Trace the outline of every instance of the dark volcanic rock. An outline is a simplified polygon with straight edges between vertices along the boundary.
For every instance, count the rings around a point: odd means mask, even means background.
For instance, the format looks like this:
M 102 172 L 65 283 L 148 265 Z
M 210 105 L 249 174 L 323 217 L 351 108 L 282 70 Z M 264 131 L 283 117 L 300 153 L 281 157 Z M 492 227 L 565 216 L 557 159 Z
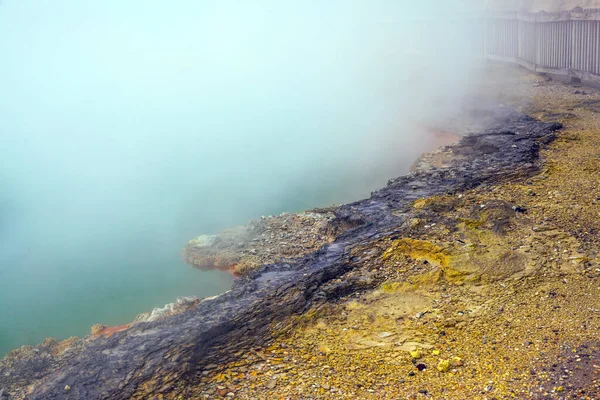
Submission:
M 0 400 L 12 400 L 13 398 L 10 394 L 3 389 L 0 389 Z
M 540 145 L 550 142 L 561 125 L 541 122 L 501 108 L 499 125 L 482 133 L 466 136 L 458 144 L 446 148 L 445 153 L 452 154 L 444 168 L 427 168 L 416 166 L 416 172 L 390 181 L 387 187 L 373 193 L 369 199 L 342 206 L 334 211 L 337 220 L 355 227 L 344 232 L 332 243 L 309 255 L 288 263 L 266 265 L 250 275 L 236 281 L 230 291 L 218 297 L 201 301 L 196 308 L 175 316 L 154 322 L 134 324 L 131 328 L 108 337 L 86 338 L 78 341 L 59 355 L 42 347 L 23 356 L 13 355 L 0 362 L 0 386 L 19 396 L 24 396 L 26 385 L 35 385 L 28 399 L 127 399 L 138 396 L 146 398 L 169 391 L 174 383 L 197 374 L 210 364 L 217 364 L 240 350 L 267 342 L 271 336 L 271 330 L 287 317 L 304 312 L 315 303 L 322 302 L 353 290 L 351 286 L 343 288 L 326 284 L 354 268 L 358 260 L 350 257 L 350 251 L 354 246 L 367 244 L 380 236 L 392 233 L 401 234 L 411 216 L 413 200 L 445 193 L 454 193 L 490 183 L 529 176 L 537 170 Z

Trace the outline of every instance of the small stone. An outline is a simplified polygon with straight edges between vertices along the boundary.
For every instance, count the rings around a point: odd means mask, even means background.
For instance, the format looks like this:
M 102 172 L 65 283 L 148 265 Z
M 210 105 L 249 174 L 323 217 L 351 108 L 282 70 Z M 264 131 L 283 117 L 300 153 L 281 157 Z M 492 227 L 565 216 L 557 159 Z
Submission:
M 418 393 L 426 395 L 428 394 L 428 391 L 424 389 L 418 391 L 420 392 Z
M 275 388 L 277 384 L 276 380 L 272 379 L 268 381 L 267 382 L 265 386 L 269 389 L 273 389 Z
M 412 377 L 412 376 L 416 376 L 415 375 L 414 371 L 410 371 L 408 375 Z
M 513 206 L 512 208 L 515 212 L 519 213 L 523 213 L 527 212 L 527 208 L 526 207 L 518 206 Z
M 71 387 L 68 385 L 67 384 L 64 388 L 64 391 L 67 392 L 71 390 Z
M 91 333 L 94 335 L 100 335 L 107 327 L 106 325 L 100 324 L 96 324 L 91 327 Z
M 462 359 L 459 357 L 456 356 L 452 358 L 450 362 L 451 366 L 455 367 L 462 366 L 463 364 Z
M 438 371 L 443 372 L 447 372 L 450 368 L 450 361 L 448 360 L 442 360 L 438 363 L 437 367 Z
M 330 390 L 330 388 L 331 388 L 329 384 L 323 384 L 321 387 L 325 390 Z
M 229 397 L 233 397 L 236 395 L 232 392 L 228 392 L 226 396 Z
M 412 228 L 416 228 L 420 223 L 421 222 L 420 219 L 416 218 L 412 218 L 410 221 L 410 227 Z
M 417 349 L 410 351 L 410 354 L 413 359 L 418 359 L 422 357 L 422 353 L 420 349 Z

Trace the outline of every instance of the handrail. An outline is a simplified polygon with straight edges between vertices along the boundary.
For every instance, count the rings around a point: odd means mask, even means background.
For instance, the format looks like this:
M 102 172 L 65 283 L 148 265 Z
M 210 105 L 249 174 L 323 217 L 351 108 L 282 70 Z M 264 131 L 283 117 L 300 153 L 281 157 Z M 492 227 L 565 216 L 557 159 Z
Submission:
M 533 71 L 566 76 L 600 84 L 600 9 L 585 9 L 577 8 L 570 11 L 550 13 L 497 12 L 486 15 L 486 20 L 484 38 L 487 58 L 517 63 Z

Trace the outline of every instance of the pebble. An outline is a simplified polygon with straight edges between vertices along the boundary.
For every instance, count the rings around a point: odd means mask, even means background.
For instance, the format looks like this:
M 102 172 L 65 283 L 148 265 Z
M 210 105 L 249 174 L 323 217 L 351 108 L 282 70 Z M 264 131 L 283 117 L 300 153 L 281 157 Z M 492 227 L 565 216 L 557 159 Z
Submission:
M 450 361 L 451 366 L 455 367 L 464 365 L 463 364 L 462 360 L 460 357 L 454 356 Z
M 438 363 L 437 367 L 438 371 L 443 372 L 447 372 L 450 368 L 450 361 L 448 360 L 442 360 Z
M 518 206 L 513 206 L 512 208 L 515 212 L 519 213 L 523 213 L 527 212 L 527 208 L 526 207 Z
M 269 389 L 274 389 L 276 387 L 277 383 L 277 381 L 273 379 L 272 379 L 268 381 L 267 382 L 265 386 Z
M 421 350 L 417 349 L 410 351 L 410 354 L 413 359 L 418 359 L 422 357 L 422 353 Z

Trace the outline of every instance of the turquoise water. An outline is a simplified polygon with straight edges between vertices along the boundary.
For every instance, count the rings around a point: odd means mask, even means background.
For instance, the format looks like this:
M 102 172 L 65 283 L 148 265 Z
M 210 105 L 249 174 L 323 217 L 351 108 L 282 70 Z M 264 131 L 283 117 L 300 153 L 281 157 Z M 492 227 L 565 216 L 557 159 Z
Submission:
M 423 126 L 443 119 L 461 106 L 456 95 L 465 89 L 472 77 L 457 49 L 437 37 L 420 34 L 423 22 L 413 17 L 441 10 L 439 4 L 406 6 L 401 2 L 322 2 L 177 0 L 173 2 L 72 0 L 0 0 L 0 329 L 0 355 L 20 345 L 40 343 L 47 336 L 62 338 L 86 334 L 93 324 L 117 325 L 129 322 L 137 315 L 186 295 L 211 296 L 228 289 L 232 279 L 223 273 L 197 271 L 180 262 L 180 252 L 188 239 L 269 214 L 296 211 L 364 198 L 390 178 L 402 174 L 426 147 Z
M 138 314 L 174 301 L 178 296 L 211 296 L 227 290 L 231 283 L 231 278 L 223 273 L 198 271 L 177 260 L 177 253 L 172 257 L 145 257 L 143 253 L 121 255 L 91 255 L 87 258 L 60 261 L 53 259 L 22 260 L 11 269 L 0 269 L 0 301 L 2 314 L 0 320 L 0 355 L 22 345 L 39 343 L 49 336 L 63 339 L 72 336 L 82 336 L 89 333 L 91 326 L 96 323 L 118 325 L 131 322 Z
M 253 204 L 247 196 L 226 196 L 211 203 L 213 208 L 198 207 L 176 226 L 176 232 L 167 232 L 171 224 L 159 224 L 160 218 L 152 213 L 140 213 L 130 225 L 121 223 L 127 211 L 134 215 L 136 210 L 112 209 L 115 218 L 107 218 L 103 227 L 96 217 L 89 220 L 71 221 L 70 213 L 65 210 L 58 215 L 66 220 L 58 224 L 44 212 L 39 219 L 29 217 L 18 208 L 13 208 L 9 214 L 0 215 L 0 238 L 3 231 L 10 232 L 0 244 L 0 356 L 22 345 L 41 343 L 47 336 L 61 339 L 88 334 L 92 325 L 99 323 L 111 326 L 129 323 L 138 314 L 174 301 L 179 296 L 212 296 L 227 290 L 232 282 L 231 275 L 222 272 L 197 270 L 183 263 L 179 255 L 185 242 L 198 234 L 214 232 L 227 226 L 245 223 L 250 218 L 290 211 L 297 211 L 349 201 L 368 196 L 370 190 L 381 186 L 394 172 L 390 170 L 385 173 L 376 168 L 363 174 L 339 174 L 337 170 L 321 174 L 318 180 L 298 182 L 275 202 Z M 164 208 L 169 196 L 163 193 L 162 201 L 155 200 L 150 208 L 155 213 L 172 216 L 173 210 L 168 211 Z M 410 161 L 394 163 L 393 169 L 399 174 L 405 172 Z M 249 202 L 236 210 L 226 200 L 232 198 L 240 205 L 239 198 Z M 229 219 L 224 217 L 223 206 L 230 210 Z M 146 224 L 154 215 L 153 224 Z
M 134 225 L 123 225 L 116 221 L 118 230 L 112 234 L 96 227 L 98 235 L 80 229 L 86 225 L 76 224 L 57 227 L 47 221 L 37 221 L 38 229 L 42 229 L 43 236 L 32 235 L 33 226 L 26 225 L 28 218 L 22 215 L 21 225 L 25 227 L 22 238 L 18 230 L 11 229 L 12 236 L 5 247 L 0 244 L 2 254 L 0 268 L 0 355 L 25 344 L 38 344 L 47 337 L 64 338 L 86 335 L 93 324 L 100 323 L 112 326 L 131 322 L 138 314 L 174 301 L 179 296 L 213 296 L 230 288 L 232 281 L 230 274 L 214 271 L 201 271 L 184 264 L 179 257 L 185 241 L 200 233 L 200 225 L 211 233 L 222 227 L 218 221 L 221 217 L 219 213 L 197 210 L 199 214 L 180 227 L 181 231 L 165 240 L 162 230 L 146 231 Z M 349 177 L 333 175 L 321 177 L 321 184 L 308 186 L 298 185 L 281 199 L 283 203 L 260 207 L 256 206 L 252 217 L 289 210 L 295 211 L 361 197 L 368 194 Z M 3 221 L 18 220 L 16 212 Z M 238 215 L 238 224 L 247 221 Z M 76 231 L 66 235 L 64 228 Z M 372 179 L 373 184 L 383 183 Z

